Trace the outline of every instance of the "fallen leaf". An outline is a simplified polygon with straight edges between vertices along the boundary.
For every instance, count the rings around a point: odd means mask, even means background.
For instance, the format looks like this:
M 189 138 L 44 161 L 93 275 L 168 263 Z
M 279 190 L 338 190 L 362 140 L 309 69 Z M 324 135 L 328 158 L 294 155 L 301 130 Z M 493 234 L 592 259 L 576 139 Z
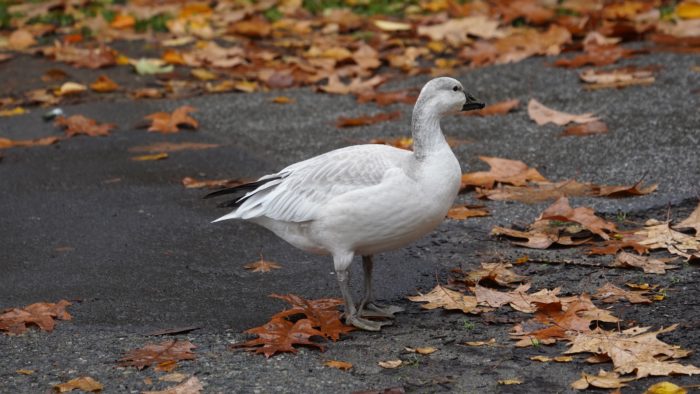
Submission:
M 179 383 L 186 379 L 188 376 L 182 373 L 176 373 L 178 372 L 174 373 L 170 373 L 166 375 L 161 376 L 157 379 L 160 381 Z
M 290 104 L 295 102 L 295 100 L 289 97 L 285 96 L 277 96 L 270 100 L 274 103 L 279 104 Z
M 573 361 L 573 357 L 569 356 L 559 356 L 551 358 L 546 356 L 540 356 L 542 355 L 538 356 L 532 356 L 531 355 L 530 360 L 543 362 L 561 362 L 559 363 L 569 362 Z
M 632 248 L 636 253 L 640 255 L 644 254 L 648 252 L 649 248 L 636 242 L 622 239 L 611 239 L 603 242 L 601 246 L 592 247 L 588 252 L 589 254 L 596 255 L 614 255 L 618 253 L 618 252 L 627 248 Z
M 590 45 L 586 47 L 586 52 L 569 59 L 559 59 L 553 64 L 559 67 L 574 68 L 580 67 L 585 65 L 604 66 L 612 64 L 623 58 L 628 58 L 635 54 L 641 52 L 638 50 L 628 49 L 613 45 Z
M 145 117 L 153 122 L 152 123 L 147 131 L 165 133 L 176 133 L 180 131 L 179 126 L 184 125 L 196 129 L 199 125 L 198 121 L 188 114 L 197 110 L 193 107 L 189 106 L 182 106 L 175 109 L 172 113 L 158 112 L 149 115 Z
M 152 365 L 168 361 L 194 360 L 196 357 L 192 350 L 196 347 L 189 341 L 170 340 L 162 342 L 158 344 L 148 344 L 143 347 L 129 351 L 124 357 L 119 360 L 120 365 L 126 367 L 134 367 L 140 370 Z
M 481 312 L 477 307 L 476 297 L 465 295 L 460 292 L 448 289 L 438 284 L 432 291 L 424 295 L 422 294 L 415 296 L 406 297 L 410 300 L 416 302 L 425 302 L 427 303 L 420 306 L 425 309 L 432 309 L 441 308 L 449 310 L 460 310 L 465 313 L 472 313 L 476 314 Z
M 187 188 L 192 188 L 196 189 L 203 188 L 217 189 L 222 188 L 229 188 L 252 182 L 252 180 L 248 179 L 215 179 L 205 180 L 197 179 L 190 177 L 184 177 L 181 182 Z
M 470 286 L 473 286 L 482 283 L 492 282 L 505 287 L 510 287 L 514 283 L 520 283 L 526 280 L 527 278 L 517 274 L 511 270 L 513 264 L 507 263 L 481 263 L 481 267 L 475 270 L 470 271 L 466 273 L 458 269 L 451 270 L 454 273 L 460 275 L 460 277 L 453 280 L 462 282 Z
M 638 230 L 629 238 L 652 249 L 666 249 L 669 253 L 681 256 L 687 260 L 694 258 L 700 258 L 700 238 L 691 236 L 674 230 L 670 228 L 669 223 L 648 222 L 643 229 Z
M 56 94 L 59 96 L 63 96 L 74 95 L 79 94 L 87 90 L 87 86 L 78 83 L 72 82 L 66 82 L 61 85 L 59 89 L 56 90 Z
M 384 31 L 392 32 L 401 31 L 411 30 L 412 26 L 410 24 L 391 21 L 385 20 L 374 20 L 373 22 L 375 26 Z
M 63 320 L 71 320 L 72 316 L 65 309 L 72 304 L 64 299 L 56 303 L 35 303 L 23 308 L 12 308 L 4 310 L 0 316 L 0 331 L 4 331 L 9 335 L 20 335 L 27 331 L 29 325 L 35 325 L 41 330 L 49 332 L 53 331 L 55 324 L 54 319 Z
M 219 147 L 219 144 L 191 142 L 160 142 L 144 146 L 137 146 L 129 148 L 129 152 L 176 152 L 190 150 L 204 150 Z
M 694 229 L 696 236 L 700 236 L 700 202 L 693 212 L 685 219 L 673 227 L 676 229 Z
M 136 21 L 134 17 L 130 15 L 123 14 L 119 14 L 114 17 L 114 19 L 110 22 L 110 26 L 116 29 L 124 29 L 133 27 L 135 25 Z
M 571 339 L 571 348 L 565 354 L 573 354 L 586 352 L 607 355 L 613 363 L 615 372 L 621 374 L 636 372 L 636 378 L 641 378 L 649 376 L 666 376 L 670 374 L 700 374 L 700 369 L 692 365 L 683 365 L 676 363 L 674 359 L 685 358 L 692 353 L 677 346 L 668 344 L 659 340 L 657 335 L 675 330 L 679 325 L 675 324 L 667 328 L 649 332 L 649 328 L 635 327 L 622 331 L 608 331 L 598 328 L 593 331 L 580 333 Z
M 103 45 L 96 48 L 80 48 L 75 46 L 62 44 L 59 40 L 55 40 L 54 47 L 49 48 L 44 51 L 46 55 L 53 56 L 55 60 L 71 64 L 77 67 L 82 67 L 95 69 L 116 64 L 116 52 L 110 48 Z
M 120 88 L 118 84 L 105 75 L 100 75 L 96 81 L 90 84 L 90 88 L 94 91 L 101 93 L 105 93 L 112 92 Z
M 609 88 L 620 88 L 635 85 L 648 85 L 654 83 L 655 80 L 654 73 L 659 67 L 646 67 L 626 66 L 608 70 L 592 69 L 587 69 L 580 72 L 579 76 L 582 81 L 586 82 L 585 89 L 590 90 Z
M 31 375 L 35 373 L 35 371 L 33 370 L 24 369 L 20 369 L 16 371 L 15 372 L 22 375 Z
M 492 338 L 486 341 L 469 341 L 464 343 L 464 345 L 475 347 L 479 347 L 486 346 L 488 347 L 497 346 L 496 339 Z
M 489 210 L 483 206 L 471 206 L 465 205 L 463 206 L 455 206 L 449 209 L 447 213 L 447 218 L 455 220 L 464 220 L 471 217 L 479 217 L 490 216 Z
M 621 378 L 619 373 L 612 372 L 608 372 L 601 369 L 597 375 L 593 375 L 582 372 L 582 378 L 572 383 L 571 387 L 577 390 L 584 390 L 591 386 L 601 388 L 619 388 L 627 386 L 626 382 L 635 380 L 635 378 Z
M 419 36 L 427 36 L 433 41 L 442 42 L 446 42 L 454 47 L 459 47 L 464 44 L 473 41 L 467 36 L 475 36 L 483 38 L 495 38 L 505 36 L 505 33 L 499 29 L 499 22 L 491 19 L 485 16 L 473 16 L 469 17 L 454 19 L 450 19 L 442 23 L 428 26 L 419 26 L 417 32 Z
M 13 50 L 23 50 L 28 48 L 38 43 L 37 42 L 32 33 L 25 29 L 21 29 L 14 30 L 10 35 L 7 40 L 9 48 Z
M 58 137 L 51 136 L 30 140 L 12 140 L 4 138 L 0 138 L 0 149 L 4 149 L 14 147 L 23 147 L 44 146 L 51 145 L 56 143 L 61 139 Z
M 687 390 L 684 388 L 676 385 L 670 382 L 664 381 L 665 382 L 660 382 L 648 387 L 644 394 L 686 394 Z
M 0 110 L 0 117 L 9 117 L 22 115 L 28 113 L 29 111 L 22 107 L 15 107 L 15 108 L 3 110 Z
M 354 127 L 370 125 L 382 122 L 389 121 L 396 119 L 400 117 L 400 111 L 397 111 L 389 113 L 382 113 L 372 116 L 365 116 L 353 118 L 339 117 L 336 122 L 336 127 L 341 128 Z
M 498 384 L 501 385 L 518 385 L 523 383 L 523 380 L 516 378 L 511 378 L 513 379 L 498 380 Z
M 209 81 L 214 80 L 218 78 L 218 75 L 206 69 L 202 68 L 198 68 L 194 69 L 191 69 L 190 72 L 193 76 L 199 80 L 204 81 Z
M 329 360 L 323 363 L 325 365 L 329 367 L 338 369 L 346 371 L 351 369 L 353 366 L 353 364 L 348 362 L 342 361 L 333 360 Z
M 276 263 L 271 261 L 267 261 L 263 259 L 262 254 L 261 257 L 258 261 L 244 265 L 244 268 L 253 272 L 263 272 L 261 273 L 269 272 L 274 269 L 280 269 L 283 267 Z
M 55 119 L 54 124 L 65 129 L 66 136 L 70 138 L 78 135 L 97 136 L 107 136 L 117 125 L 105 123 L 101 124 L 94 120 L 81 115 L 73 115 L 67 118 L 63 116 L 59 116 Z
M 350 84 L 344 84 L 336 74 L 332 74 L 328 79 L 328 84 L 320 87 L 321 90 L 328 93 L 339 94 L 347 94 L 351 93 L 356 94 L 361 94 L 373 91 L 377 87 L 387 80 L 385 76 L 377 75 L 369 79 L 364 80 L 359 77 L 351 80 Z
M 164 372 L 171 372 L 178 367 L 177 361 L 173 360 L 169 360 L 158 363 L 154 368 L 155 371 Z
M 42 75 L 41 80 L 45 82 L 55 82 L 63 80 L 69 78 L 69 74 L 64 71 L 60 69 L 53 68 L 48 70 Z
M 493 188 L 496 182 L 512 184 L 518 186 L 525 185 L 528 181 L 541 182 L 548 182 L 537 170 L 529 167 L 521 161 L 498 158 L 494 157 L 480 156 L 479 159 L 486 162 L 490 166 L 490 170 L 486 171 L 467 173 L 463 174 L 461 180 L 461 189 L 471 186 L 476 186 L 489 189 Z
M 259 337 L 242 343 L 231 346 L 235 348 L 242 347 L 249 351 L 253 351 L 264 354 L 266 359 L 279 352 L 287 352 L 296 353 L 297 351 L 293 345 L 304 345 L 316 347 L 323 350 L 324 346 L 310 340 L 311 337 L 316 336 L 324 337 L 324 335 L 321 331 L 314 329 L 309 319 L 301 319 L 294 323 L 279 317 L 273 317 L 269 322 L 262 326 L 244 331 L 251 334 L 255 334 Z
M 616 226 L 612 223 L 605 220 L 595 215 L 593 209 L 588 207 L 581 207 L 573 208 L 569 205 L 567 197 L 560 197 L 555 203 L 546 209 L 537 220 L 551 220 L 567 222 L 574 222 L 581 225 L 595 234 L 606 240 L 610 237 L 608 233 L 612 233 L 616 231 Z
M 439 349 L 432 347 L 417 347 L 415 348 L 407 347 L 404 349 L 408 352 L 413 353 L 417 353 L 422 355 L 426 355 L 431 354 L 437 351 Z
M 129 96 L 134 99 L 151 98 L 161 98 L 164 96 L 164 92 L 162 90 L 155 88 L 140 88 L 129 92 Z
M 417 93 L 412 89 L 405 90 L 382 92 L 371 91 L 359 93 L 356 100 L 360 103 L 374 102 L 380 106 L 384 106 L 398 103 L 409 104 L 415 104 L 417 97 Z M 475 111 L 469 111 L 465 113 L 474 112 Z
M 204 388 L 202 384 L 196 376 L 193 376 L 184 382 L 178 385 L 164 390 L 158 391 L 144 391 L 143 394 L 199 394 Z
M 336 308 L 344 303 L 339 299 L 329 299 L 307 300 L 292 294 L 282 295 L 272 293 L 271 297 L 283 300 L 291 304 L 292 308 L 275 314 L 272 318 L 285 318 L 301 314 L 305 315 L 312 325 L 320 330 L 325 337 L 335 341 L 339 340 L 341 334 L 346 334 L 354 330 L 354 327 L 343 324 L 340 313 Z
M 136 61 L 130 61 L 130 63 L 134 68 L 136 72 L 140 75 L 152 75 L 157 74 L 168 73 L 173 72 L 174 68 L 173 64 L 168 64 L 164 61 L 160 59 L 154 59 L 141 58 Z
M 461 113 L 466 116 L 482 116 L 480 117 L 499 115 L 503 115 L 513 111 L 520 106 L 520 100 L 516 99 L 512 99 L 488 105 L 485 108 L 473 111 L 469 111 Z
M 399 367 L 403 364 L 402 360 L 398 359 L 397 360 L 393 360 L 379 361 L 378 364 L 381 367 L 387 369 L 394 369 Z
M 79 390 L 89 392 L 97 392 L 103 390 L 103 385 L 99 382 L 92 378 L 88 376 L 73 379 L 67 382 L 59 384 L 54 386 L 54 389 L 60 393 L 69 392 L 75 390 Z
M 606 283 L 605 285 L 597 289 L 595 294 L 592 297 L 600 300 L 605 303 L 613 303 L 625 299 L 634 304 L 639 303 L 648 304 L 652 301 L 643 295 L 649 293 L 646 291 L 628 291 L 620 288 L 609 283 Z
M 677 259 L 675 258 L 655 258 L 640 256 L 625 252 L 620 252 L 616 257 L 615 261 L 613 262 L 612 267 L 634 267 L 641 268 L 646 273 L 661 274 L 665 274 L 667 269 L 677 269 L 679 266 L 667 265 Z
M 138 161 L 155 161 L 167 159 L 169 157 L 168 153 L 162 152 L 160 153 L 151 154 L 132 157 L 131 156 L 131 160 Z
M 581 124 L 596 121 L 599 119 L 591 113 L 587 113 L 579 115 L 566 113 L 554 110 L 545 106 L 535 99 L 531 99 L 528 104 L 528 114 L 532 120 L 533 120 L 539 125 L 544 125 L 548 123 L 553 123 L 557 125 L 562 126 L 572 122 Z
M 587 136 L 591 135 L 604 134 L 608 132 L 608 128 L 606 124 L 600 121 L 594 121 L 582 124 L 571 125 L 565 128 L 561 135 L 564 136 Z

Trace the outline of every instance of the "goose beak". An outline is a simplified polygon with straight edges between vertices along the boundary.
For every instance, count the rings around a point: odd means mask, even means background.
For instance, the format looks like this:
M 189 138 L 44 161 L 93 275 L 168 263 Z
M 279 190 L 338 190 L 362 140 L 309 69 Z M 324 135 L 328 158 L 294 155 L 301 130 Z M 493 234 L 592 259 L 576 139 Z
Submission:
M 485 104 L 479 101 L 471 95 L 465 92 L 464 91 L 466 101 L 462 108 L 462 111 L 466 111 L 475 110 L 481 109 L 485 107 Z

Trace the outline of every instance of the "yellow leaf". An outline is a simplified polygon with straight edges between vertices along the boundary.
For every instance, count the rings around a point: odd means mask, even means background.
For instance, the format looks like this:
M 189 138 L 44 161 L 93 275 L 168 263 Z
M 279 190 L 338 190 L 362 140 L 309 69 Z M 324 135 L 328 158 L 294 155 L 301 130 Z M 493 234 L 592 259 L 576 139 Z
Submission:
M 672 383 L 665 381 L 664 382 L 660 382 L 653 385 L 648 388 L 643 394 L 686 394 L 687 390 Z
M 530 360 L 544 362 L 548 362 L 552 361 L 552 358 L 545 356 L 540 355 L 538 356 L 532 356 L 531 355 Z
M 687 19 L 696 19 L 700 18 L 700 3 L 689 1 L 685 1 L 677 5 L 676 13 L 680 18 Z
M 406 23 L 402 23 L 390 21 L 382 20 L 375 20 L 374 22 L 375 26 L 382 30 L 391 32 L 396 31 L 402 31 L 411 30 L 411 25 Z
M 440 41 L 430 41 L 426 46 L 429 50 L 435 53 L 442 53 L 447 47 L 447 46 L 444 42 Z
M 21 107 L 15 107 L 15 108 L 7 110 L 0 110 L 0 117 L 6 117 L 22 115 L 28 112 L 27 110 Z
M 500 380 L 499 379 L 498 384 L 503 385 L 518 385 L 523 383 L 523 381 L 519 379 L 515 378 L 511 379 Z
M 569 362 L 573 361 L 573 357 L 569 356 L 558 356 L 553 358 L 553 360 L 556 362 Z
M 524 256 L 522 256 L 516 259 L 515 264 L 523 264 L 529 261 L 529 257 L 526 255 Z
M 259 88 L 257 82 L 253 81 L 239 81 L 234 84 L 234 88 L 241 91 L 250 93 L 255 91 Z
M 400 367 L 402 364 L 402 360 L 388 360 L 386 361 L 379 361 L 378 364 L 381 367 L 387 369 L 394 369 Z
M 80 378 L 73 379 L 65 383 L 59 384 L 53 387 L 60 393 L 69 392 L 78 389 L 84 391 L 91 392 L 95 392 L 103 390 L 103 385 L 97 381 L 90 377 L 78 377 Z
M 105 75 L 100 75 L 96 81 L 90 84 L 90 88 L 95 91 L 101 93 L 106 93 L 114 91 L 119 89 L 119 85 L 115 82 Z
M 185 61 L 182 55 L 182 54 L 177 51 L 171 49 L 167 49 L 163 54 L 161 58 L 163 61 L 169 64 L 174 64 L 181 65 L 185 64 Z
M 164 153 L 160 153 L 148 155 L 143 155 L 130 158 L 135 161 L 151 161 L 167 159 L 169 156 L 168 154 L 163 152 Z
M 24 375 L 30 375 L 34 373 L 36 371 L 32 370 L 24 369 L 20 369 L 16 371 L 16 373 Z
M 117 56 L 115 62 L 118 65 L 126 65 L 131 64 L 131 59 L 130 59 L 126 56 L 120 54 L 120 55 Z
M 338 369 L 343 370 L 348 370 L 352 368 L 353 364 L 349 363 L 349 362 L 333 360 L 331 360 L 324 362 L 325 363 L 323 364 L 329 367 Z
M 193 69 L 191 70 L 191 74 L 195 77 L 200 80 L 207 81 L 213 80 L 217 78 L 216 74 L 212 72 L 202 68 L 196 68 L 198 69 Z
M 81 93 L 87 90 L 87 86 L 73 82 L 66 82 L 60 87 L 56 93 L 57 95 L 62 96 L 77 94 Z

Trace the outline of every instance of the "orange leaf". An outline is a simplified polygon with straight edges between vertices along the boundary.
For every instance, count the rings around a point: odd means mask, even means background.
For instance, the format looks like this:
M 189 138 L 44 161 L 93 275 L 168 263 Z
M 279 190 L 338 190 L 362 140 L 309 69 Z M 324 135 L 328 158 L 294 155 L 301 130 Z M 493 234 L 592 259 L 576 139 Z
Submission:
M 323 336 L 322 332 L 313 328 L 312 324 L 309 319 L 301 319 L 293 323 L 281 318 L 272 317 L 271 321 L 262 326 L 247 330 L 246 333 L 255 334 L 259 337 L 243 343 L 232 345 L 232 348 L 238 348 L 242 347 L 249 351 L 253 351 L 264 354 L 268 358 L 277 353 L 282 352 L 287 352 L 296 353 L 295 345 L 301 345 L 314 346 L 324 351 L 324 346 L 309 340 L 314 336 Z
M 616 231 L 616 226 L 612 223 L 605 220 L 595 215 L 593 209 L 588 207 L 582 207 L 572 208 L 569 204 L 567 197 L 560 197 L 557 201 L 543 212 L 538 220 L 554 220 L 568 222 L 576 222 L 607 241 L 610 236 L 606 233 Z
M 566 127 L 564 131 L 562 132 L 562 136 L 586 136 L 599 134 L 603 134 L 608 132 L 608 128 L 606 124 L 600 121 L 587 122 L 589 123 L 571 125 Z
M 77 135 L 100 136 L 105 136 L 109 134 L 112 129 L 117 126 L 113 124 L 100 124 L 94 120 L 81 115 L 74 115 L 67 118 L 61 116 L 57 117 L 53 124 L 65 128 L 66 137 L 72 137 Z
M 346 371 L 351 369 L 353 367 L 352 363 L 346 362 L 344 361 L 331 360 L 324 362 L 325 363 L 323 364 L 329 367 L 338 369 Z
M 61 300 L 57 303 L 35 303 L 23 308 L 13 308 L 5 310 L 0 316 L 0 331 L 4 331 L 11 335 L 16 335 L 23 334 L 27 329 L 29 325 L 35 325 L 41 330 L 51 332 L 54 328 L 55 324 L 54 319 L 65 320 L 69 320 L 73 317 L 64 309 L 72 304 L 65 300 Z
M 182 55 L 178 51 L 171 49 L 167 49 L 163 54 L 161 58 L 164 61 L 169 64 L 181 65 L 185 64 L 185 61 Z
M 580 67 L 586 65 L 603 66 L 612 64 L 623 58 L 627 58 L 640 52 L 639 50 L 628 49 L 612 45 L 589 45 L 585 53 L 577 56 L 571 59 L 558 59 L 554 64 L 559 67 L 574 68 Z
M 131 158 L 131 160 L 138 161 L 155 161 L 167 159 L 169 157 L 168 153 L 162 152 L 161 153 L 157 153 L 153 154 L 137 156 Z
M 103 390 L 103 385 L 99 382 L 88 376 L 73 379 L 65 383 L 62 383 L 54 386 L 55 390 L 60 393 L 69 392 L 77 389 L 82 391 L 89 392 L 97 392 Z
M 124 357 L 119 360 L 120 366 L 129 366 L 134 367 L 140 370 L 154 364 L 158 364 L 171 361 L 190 360 L 194 360 L 196 357 L 192 350 L 196 347 L 189 341 L 185 341 L 171 340 L 162 342 L 158 344 L 149 344 L 143 347 L 129 351 Z
M 477 186 L 491 189 L 496 182 L 512 184 L 518 186 L 525 185 L 528 181 L 541 182 L 548 182 L 537 170 L 529 167 L 521 161 L 498 158 L 494 157 L 480 156 L 479 158 L 484 161 L 491 167 L 489 171 L 474 172 L 463 174 L 461 180 L 461 188 L 463 189 L 469 186 Z
M 451 219 L 458 220 L 464 220 L 471 217 L 481 217 L 490 215 L 489 210 L 483 206 L 468 206 L 457 206 L 450 208 L 447 213 L 447 217 Z
M 382 113 L 372 116 L 365 116 L 354 118 L 339 117 L 336 123 L 336 127 L 340 128 L 353 127 L 364 126 L 392 120 L 396 119 L 401 116 L 399 111 L 388 113 Z
M 244 265 L 244 268 L 253 272 L 263 272 L 261 273 L 269 272 L 273 269 L 281 269 L 282 266 L 274 262 L 264 260 L 261 255 L 261 259 L 255 262 Z
M 111 92 L 116 90 L 120 88 L 118 84 L 105 75 L 100 75 L 96 81 L 90 84 L 90 88 L 95 91 L 102 93 Z
M 153 122 L 148 129 L 147 131 L 165 133 L 176 133 L 180 131 L 178 126 L 185 125 L 195 129 L 197 128 L 199 124 L 197 120 L 188 115 L 189 113 L 197 110 L 190 106 L 183 106 L 174 110 L 172 113 L 160 112 L 149 115 L 145 117 Z
M 134 26 L 136 21 L 134 17 L 130 15 L 119 14 L 118 13 L 110 24 L 110 26 L 116 29 L 124 29 L 129 28 Z
M 50 137 L 46 137 L 30 140 L 12 140 L 4 138 L 0 138 L 0 149 L 3 149 L 13 147 L 23 147 L 44 146 L 51 145 L 58 142 L 61 138 L 53 136 L 48 136 Z
M 291 304 L 293 308 L 275 314 L 272 318 L 281 318 L 288 317 L 300 314 L 304 314 L 309 320 L 313 327 L 317 327 L 322 333 L 324 337 L 337 341 L 341 334 L 345 334 L 355 329 L 351 326 L 344 325 L 341 319 L 341 314 L 336 308 L 344 302 L 338 299 L 329 299 L 307 300 L 293 294 L 281 295 L 272 293 L 271 297 L 281 299 Z

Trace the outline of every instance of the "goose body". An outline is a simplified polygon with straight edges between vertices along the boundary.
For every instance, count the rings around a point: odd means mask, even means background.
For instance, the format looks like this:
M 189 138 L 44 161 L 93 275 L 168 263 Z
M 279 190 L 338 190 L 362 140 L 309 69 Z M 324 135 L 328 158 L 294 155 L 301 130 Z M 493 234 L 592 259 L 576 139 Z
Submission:
M 445 139 L 440 127 L 440 117 L 461 110 L 483 108 L 482 104 L 466 93 L 459 82 L 451 78 L 436 78 L 426 84 L 419 95 L 412 117 L 413 151 L 375 144 L 344 147 L 291 165 L 277 173 L 264 176 L 254 183 L 212 193 L 210 196 L 240 193 L 229 205 L 235 208 L 232 212 L 216 220 L 241 219 L 263 226 L 297 248 L 314 253 L 332 255 L 345 303 L 346 322 L 363 329 L 378 330 L 383 323 L 363 318 L 363 314 L 391 317 L 400 308 L 379 306 L 372 302 L 371 285 L 372 255 L 402 247 L 418 239 L 439 225 L 456 197 L 460 185 L 461 171 L 459 163 Z M 349 292 L 347 270 L 355 255 L 362 255 L 365 272 L 365 297 L 356 309 Z M 374 312 L 365 311 L 366 306 Z

